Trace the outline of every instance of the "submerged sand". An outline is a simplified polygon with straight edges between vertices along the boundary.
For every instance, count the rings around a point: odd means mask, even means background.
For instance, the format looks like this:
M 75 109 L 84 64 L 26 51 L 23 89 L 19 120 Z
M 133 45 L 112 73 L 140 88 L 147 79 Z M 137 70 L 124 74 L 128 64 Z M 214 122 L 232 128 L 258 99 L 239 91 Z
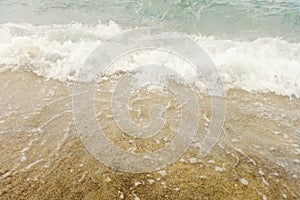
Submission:
M 180 160 L 159 171 L 137 174 L 114 171 L 97 160 L 88 152 L 79 138 L 74 124 L 72 110 L 72 99 L 73 85 L 45 79 L 28 72 L 1 72 L 0 77 L 1 90 L 0 95 L 1 100 L 0 109 L 0 199 L 137 199 L 300 199 L 300 193 L 300 111 L 300 99 L 285 97 L 269 93 L 251 93 L 241 90 L 230 90 L 227 94 L 227 114 L 221 138 L 211 153 L 205 157 L 200 157 L 197 145 L 193 144 Z M 112 120 L 110 108 L 111 86 L 110 81 L 106 81 L 98 92 L 95 105 L 103 113 L 97 117 L 109 139 L 115 144 L 126 150 L 138 153 L 159 149 L 171 140 L 174 135 L 172 131 L 178 121 L 175 116 L 177 105 L 175 101 L 166 114 L 172 120 L 164 130 L 153 140 L 138 139 L 132 138 L 121 131 Z M 133 108 L 139 109 L 141 113 L 132 112 L 132 118 L 145 124 L 150 121 L 146 108 L 155 101 L 165 104 L 174 97 L 164 96 L 142 90 L 140 96 L 150 96 L 153 100 L 140 98 L 132 104 Z M 204 95 L 198 94 L 201 116 L 199 133 L 197 140 L 201 140 L 209 122 L 208 118 L 211 114 L 210 99 Z

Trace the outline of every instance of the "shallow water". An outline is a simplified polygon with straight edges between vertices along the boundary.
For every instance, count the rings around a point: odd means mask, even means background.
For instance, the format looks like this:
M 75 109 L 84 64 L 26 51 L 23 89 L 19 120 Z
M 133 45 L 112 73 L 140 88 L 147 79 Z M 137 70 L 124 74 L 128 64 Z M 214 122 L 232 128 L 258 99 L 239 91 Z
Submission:
M 221 138 L 211 153 L 206 158 L 199 155 L 199 146 L 210 120 L 211 110 L 208 96 L 198 93 L 201 117 L 197 139 L 183 156 L 176 162 L 157 172 L 135 174 L 115 171 L 99 162 L 86 150 L 76 132 L 71 106 L 72 102 L 72 84 L 67 85 L 56 81 L 47 81 L 31 73 L 16 73 L 6 72 L 1 74 L 0 83 L 4 86 L 0 93 L 1 98 L 14 91 L 10 98 L 1 101 L 1 131 L 0 138 L 1 144 L 0 153 L 2 162 L 0 170 L 1 174 L 0 179 L 1 188 L 0 193 L 3 198 L 22 198 L 33 199 L 38 196 L 42 199 L 63 197 L 67 199 L 82 198 L 92 199 L 97 198 L 105 199 L 118 198 L 123 195 L 127 198 L 154 198 L 158 199 L 173 198 L 236 198 L 267 199 L 281 198 L 295 199 L 299 198 L 299 153 L 300 147 L 298 131 L 300 127 L 300 118 L 299 113 L 294 111 L 300 106 L 299 99 L 292 99 L 272 94 L 253 94 L 240 90 L 231 90 L 227 95 L 227 115 Z M 142 91 L 131 99 L 131 115 L 133 119 L 142 124 L 149 123 L 148 109 L 155 102 L 168 107 L 166 114 L 169 125 L 151 140 L 131 137 L 120 130 L 111 118 L 112 114 L 110 99 L 112 94 L 111 88 L 115 83 L 113 76 L 110 80 L 104 81 L 97 92 L 95 104 L 99 122 L 108 138 L 117 146 L 130 152 L 139 152 L 152 151 L 167 145 L 173 136 L 169 131 L 174 131 L 178 127 L 177 104 L 170 95 Z

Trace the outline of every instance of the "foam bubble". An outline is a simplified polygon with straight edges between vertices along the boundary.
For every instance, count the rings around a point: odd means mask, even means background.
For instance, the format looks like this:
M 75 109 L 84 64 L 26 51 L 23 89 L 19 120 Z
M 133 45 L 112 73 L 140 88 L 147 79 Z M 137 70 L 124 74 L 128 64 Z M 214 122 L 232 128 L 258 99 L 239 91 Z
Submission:
M 0 25 L 0 70 L 28 70 L 46 78 L 56 79 L 62 81 L 75 81 L 77 74 L 88 55 L 102 42 L 125 31 L 117 23 L 111 22 L 108 24 L 101 24 L 91 25 L 76 23 L 61 25 L 50 25 L 36 26 L 29 24 L 15 24 L 9 23 Z M 204 37 L 200 35 L 190 35 L 210 56 L 218 69 L 227 89 L 236 88 L 252 91 L 267 92 L 274 92 L 281 95 L 284 95 L 300 97 L 300 43 L 291 43 L 279 38 L 259 38 L 253 41 L 239 41 L 219 39 L 212 37 Z M 140 52 L 123 59 L 115 69 L 126 71 L 131 69 L 134 62 L 145 65 L 149 61 L 156 61 L 160 64 L 164 62 L 186 78 L 190 83 L 196 83 L 200 80 L 191 69 L 184 66 L 184 62 L 174 56 L 174 55 L 150 51 L 148 52 Z M 111 71 L 107 73 L 113 73 L 116 71 Z

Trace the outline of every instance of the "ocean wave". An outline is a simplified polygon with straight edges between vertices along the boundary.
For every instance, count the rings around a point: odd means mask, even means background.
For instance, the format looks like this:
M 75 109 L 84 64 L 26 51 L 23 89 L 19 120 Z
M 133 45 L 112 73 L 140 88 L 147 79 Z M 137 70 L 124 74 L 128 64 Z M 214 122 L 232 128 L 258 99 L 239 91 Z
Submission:
M 0 68 L 2 71 L 9 70 L 28 70 L 46 78 L 56 79 L 62 81 L 75 81 L 78 72 L 89 54 L 104 41 L 121 33 L 127 31 L 114 22 L 106 24 L 89 25 L 87 24 L 75 23 L 60 25 L 43 25 L 37 26 L 30 24 L 20 24 L 8 23 L 0 25 Z M 195 40 L 209 55 L 218 69 L 227 89 L 234 88 L 238 88 L 250 91 L 267 92 L 274 92 L 281 95 L 284 95 L 300 97 L 300 43 L 294 43 L 288 42 L 280 38 L 261 38 L 251 41 L 239 41 L 220 39 L 213 37 L 207 37 L 198 35 L 187 35 Z M 174 57 L 165 55 L 160 59 L 158 53 L 143 52 L 135 56 L 137 64 L 146 64 L 141 62 L 157 60 L 168 60 L 170 67 L 181 66 L 180 61 Z M 191 82 L 197 82 L 200 77 L 194 76 L 193 72 L 188 70 L 184 67 L 176 67 L 178 71 Z M 124 70 L 128 70 L 131 63 L 125 60 L 118 69 Z

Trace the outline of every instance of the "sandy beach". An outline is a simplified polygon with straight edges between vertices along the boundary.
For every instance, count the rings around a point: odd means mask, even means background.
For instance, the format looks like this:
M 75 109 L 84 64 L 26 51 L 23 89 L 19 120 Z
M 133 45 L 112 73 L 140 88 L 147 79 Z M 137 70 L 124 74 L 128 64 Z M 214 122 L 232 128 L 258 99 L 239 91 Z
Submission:
M 0 73 L 0 114 L 0 199 L 156 199 L 300 199 L 300 163 L 299 159 L 300 149 L 300 115 L 298 111 L 300 106 L 300 99 L 292 97 L 281 96 L 271 93 L 251 93 L 241 90 L 231 90 L 227 92 L 227 113 L 225 123 L 220 140 L 209 155 L 203 157 L 199 156 L 197 141 L 201 141 L 208 124 L 211 111 L 209 98 L 203 94 L 199 93 L 198 98 L 200 108 L 199 112 L 201 117 L 197 139 L 178 161 L 159 171 L 137 174 L 116 171 L 106 166 L 94 158 L 85 148 L 77 133 L 73 119 L 72 106 L 73 83 L 66 84 L 55 80 L 47 80 L 30 72 L 13 72 L 8 71 Z M 110 101 L 111 95 L 111 78 L 104 82 L 99 91 L 95 103 L 97 109 L 104 111 L 98 118 L 108 138 L 116 145 L 128 151 L 137 153 L 155 150 L 167 144 L 172 138 L 172 131 L 178 120 L 175 116 L 177 104 L 170 95 L 163 96 L 145 91 L 140 91 L 140 96 L 153 97 L 134 101 L 132 115 L 133 119 L 141 118 L 140 123 L 147 123 L 149 119 L 147 111 L 147 105 L 151 105 L 153 101 L 164 104 L 169 101 L 173 103 L 169 108 L 166 114 L 172 120 L 162 132 L 153 139 L 135 139 L 123 133 L 116 125 L 111 117 Z M 139 115 L 136 111 L 139 107 L 141 111 Z

